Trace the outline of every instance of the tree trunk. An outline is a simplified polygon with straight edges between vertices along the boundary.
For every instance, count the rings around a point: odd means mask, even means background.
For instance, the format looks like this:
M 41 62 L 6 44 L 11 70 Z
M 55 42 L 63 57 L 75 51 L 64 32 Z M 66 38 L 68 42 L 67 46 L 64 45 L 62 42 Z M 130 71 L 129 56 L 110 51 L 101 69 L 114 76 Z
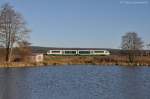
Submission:
M 10 62 L 12 58 L 13 48 L 13 43 L 11 43 L 10 53 L 9 56 L 9 60 L 8 61 Z
M 130 63 L 132 64 L 133 63 L 135 58 L 134 53 L 134 51 L 133 50 L 129 50 L 128 56 L 129 62 Z
M 7 48 L 6 49 L 6 62 L 9 62 L 9 57 L 10 51 L 9 47 Z

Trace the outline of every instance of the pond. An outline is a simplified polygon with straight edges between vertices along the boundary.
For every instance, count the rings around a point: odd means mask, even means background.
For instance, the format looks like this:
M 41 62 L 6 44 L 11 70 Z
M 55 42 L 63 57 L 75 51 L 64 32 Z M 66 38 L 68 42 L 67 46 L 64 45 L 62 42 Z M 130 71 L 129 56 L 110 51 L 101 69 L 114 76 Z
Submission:
M 0 99 L 149 99 L 150 97 L 150 68 L 146 67 L 134 67 L 112 66 L 105 66 L 85 65 L 68 65 L 64 66 L 49 66 L 45 67 L 27 68 L 16 68 L 4 69 L 0 69 Z

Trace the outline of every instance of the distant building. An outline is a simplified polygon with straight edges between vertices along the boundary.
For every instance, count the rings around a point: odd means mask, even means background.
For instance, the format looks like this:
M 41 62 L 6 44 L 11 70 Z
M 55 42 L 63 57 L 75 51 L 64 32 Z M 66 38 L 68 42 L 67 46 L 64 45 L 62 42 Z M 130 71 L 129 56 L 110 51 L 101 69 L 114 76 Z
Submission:
M 33 62 L 42 62 L 44 58 L 44 55 L 41 53 L 32 53 L 30 56 L 30 61 Z

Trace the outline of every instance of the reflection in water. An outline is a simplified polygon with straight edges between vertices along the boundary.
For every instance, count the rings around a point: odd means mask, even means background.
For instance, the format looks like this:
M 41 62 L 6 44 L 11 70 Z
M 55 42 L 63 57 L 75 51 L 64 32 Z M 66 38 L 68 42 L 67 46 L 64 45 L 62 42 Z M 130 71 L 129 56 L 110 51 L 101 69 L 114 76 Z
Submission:
M 121 85 L 120 83 L 121 87 L 120 85 L 121 88 L 122 96 L 126 97 L 130 97 L 132 99 L 148 99 L 148 97 L 150 97 L 149 93 L 150 91 L 149 87 L 150 88 L 149 80 L 150 82 L 150 75 L 149 71 L 150 72 L 149 68 L 140 68 L 136 67 L 134 68 L 125 68 L 121 69 L 121 74 L 122 72 L 120 79 L 121 77 Z
M 18 69 L 19 70 L 15 69 L 17 70 L 9 69 L 1 69 L 0 74 L 0 88 L 1 90 L 0 99 L 30 99 L 31 95 L 30 97 L 30 90 L 27 88 L 25 87 L 27 87 L 29 83 L 25 83 L 24 81 L 26 78 L 25 79 L 26 75 L 26 74 L 24 70 L 22 71 L 21 69 L 21 71 Z M 26 84 L 25 86 L 23 85 Z M 23 80 L 22 78 L 23 76 Z
M 150 94 L 150 69 L 145 67 L 139 68 L 116 67 L 115 66 L 109 67 L 88 66 L 85 66 L 81 65 L 83 66 L 72 66 L 56 67 L 24 68 L 16 69 L 18 68 L 8 69 L 0 69 L 0 87 L 1 91 L 0 95 L 0 99 L 147 99 L 150 97 L 149 92 Z

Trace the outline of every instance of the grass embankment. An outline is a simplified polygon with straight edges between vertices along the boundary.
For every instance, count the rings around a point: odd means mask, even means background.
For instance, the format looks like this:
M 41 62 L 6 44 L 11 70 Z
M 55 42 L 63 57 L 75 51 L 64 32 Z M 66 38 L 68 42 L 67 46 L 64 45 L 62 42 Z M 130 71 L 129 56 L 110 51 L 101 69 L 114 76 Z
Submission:
M 129 66 L 150 66 L 150 55 L 149 57 L 147 56 L 137 57 L 134 62 L 133 64 L 129 64 L 128 59 L 128 57 L 126 56 L 114 56 L 110 55 L 112 56 L 44 56 L 44 61 L 40 63 L 26 62 L 14 62 L 8 63 L 4 62 L 0 62 L 0 67 L 33 67 L 40 66 L 57 65 L 76 65 L 80 64 L 83 65 L 87 64 L 98 65 L 112 65 Z
M 43 63 L 46 65 L 55 65 L 59 64 L 57 65 L 72 64 L 86 64 L 101 65 L 122 65 L 127 66 L 132 65 L 139 66 L 137 65 L 149 66 L 150 64 L 150 57 L 146 56 L 138 57 L 136 58 L 133 64 L 129 64 L 128 59 L 128 57 L 126 56 L 118 56 L 112 55 L 114 56 L 110 55 L 112 56 L 45 56 L 45 59 Z

